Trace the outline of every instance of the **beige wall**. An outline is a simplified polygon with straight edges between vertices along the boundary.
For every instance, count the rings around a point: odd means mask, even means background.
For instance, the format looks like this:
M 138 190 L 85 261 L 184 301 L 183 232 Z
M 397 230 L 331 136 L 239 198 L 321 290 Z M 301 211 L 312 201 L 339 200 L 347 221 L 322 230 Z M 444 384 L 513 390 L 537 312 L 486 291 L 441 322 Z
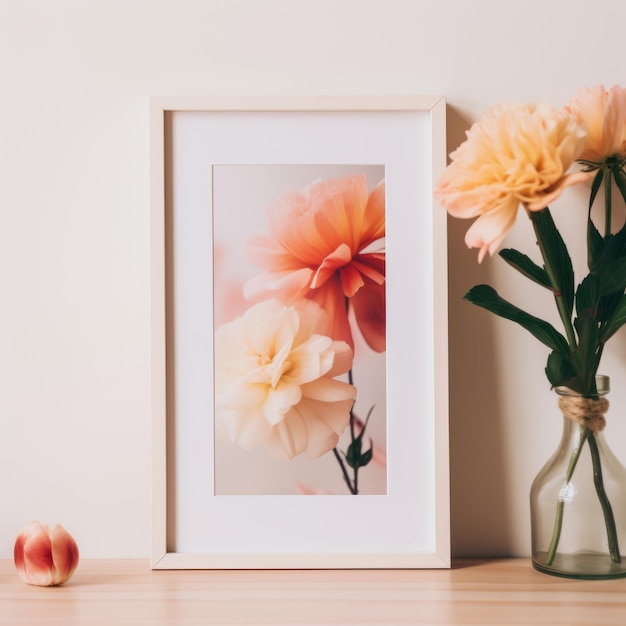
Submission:
M 148 96 L 154 94 L 391 94 L 404 93 L 445 94 L 448 100 L 449 148 L 455 147 L 472 121 L 497 100 L 544 100 L 560 106 L 582 85 L 624 83 L 623 29 L 626 7 L 622 0 L 529 0 L 519 3 L 484 0 L 55 0 L 6 0 L 0 4 L 0 270 L 2 295 L 0 309 L 0 557 L 10 557 L 15 533 L 32 518 L 61 523 L 73 531 L 86 557 L 148 557 L 150 534 Z M 546 351 L 521 331 L 459 301 L 463 293 L 475 283 L 488 281 L 516 302 L 531 302 L 535 313 L 552 317 L 552 309 L 530 286 L 496 261 L 477 264 L 462 242 L 467 223 L 449 223 L 452 544 L 455 555 L 520 555 L 529 552 L 528 492 L 532 478 L 557 443 L 561 425 L 543 373 Z M 626 423 L 617 407 L 626 407 L 626 335 L 619 334 L 607 351 L 603 371 L 614 379 L 608 434 L 615 452 L 626 461 Z M 582 222 L 584 200 L 572 193 L 554 207 L 555 219 L 569 232 Z M 527 222 L 521 221 L 508 243 L 530 252 L 534 246 Z M 576 240 L 575 253 L 582 253 L 584 240 Z

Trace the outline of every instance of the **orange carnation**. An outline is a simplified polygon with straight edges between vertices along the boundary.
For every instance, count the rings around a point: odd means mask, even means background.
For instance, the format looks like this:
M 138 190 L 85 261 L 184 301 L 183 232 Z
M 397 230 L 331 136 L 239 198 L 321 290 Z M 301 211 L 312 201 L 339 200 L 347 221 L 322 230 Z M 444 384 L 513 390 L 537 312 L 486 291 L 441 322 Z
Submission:
M 354 344 L 348 318 L 348 306 L 353 308 L 357 324 L 369 346 L 379 352 L 385 351 L 385 192 L 384 179 L 369 194 L 365 176 L 350 176 L 335 180 L 324 180 L 303 191 L 291 191 L 284 195 L 268 213 L 269 233 L 251 238 L 247 249 L 250 260 L 266 271 L 247 283 L 243 292 L 249 300 L 271 297 L 290 303 L 304 297 L 315 301 L 326 311 L 333 325 L 329 333 L 334 339 L 346 341 L 352 348 Z

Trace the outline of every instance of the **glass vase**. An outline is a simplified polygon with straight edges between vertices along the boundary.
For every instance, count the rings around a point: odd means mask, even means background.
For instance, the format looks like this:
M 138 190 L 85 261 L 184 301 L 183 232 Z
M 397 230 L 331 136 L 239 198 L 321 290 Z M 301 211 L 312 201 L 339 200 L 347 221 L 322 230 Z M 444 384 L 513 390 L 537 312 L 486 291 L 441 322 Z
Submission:
M 538 474 L 532 485 L 530 494 L 532 545 L 532 562 L 535 569 L 551 575 L 581 579 L 602 579 L 626 577 L 626 470 L 608 447 L 602 425 L 604 419 L 602 415 L 589 422 L 587 414 L 594 413 L 596 404 L 609 393 L 609 379 L 605 376 L 597 376 L 597 393 L 590 408 L 585 408 L 578 422 L 573 420 L 570 408 L 563 408 L 570 402 L 579 403 L 582 396 L 564 387 L 555 388 L 564 417 L 563 434 L 558 448 Z

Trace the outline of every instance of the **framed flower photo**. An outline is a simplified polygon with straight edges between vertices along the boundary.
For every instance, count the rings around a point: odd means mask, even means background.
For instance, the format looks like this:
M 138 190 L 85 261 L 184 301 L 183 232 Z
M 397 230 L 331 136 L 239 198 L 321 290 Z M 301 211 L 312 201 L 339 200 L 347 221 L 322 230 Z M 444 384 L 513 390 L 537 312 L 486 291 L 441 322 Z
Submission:
M 156 97 L 151 100 L 153 515 L 152 567 L 156 569 L 383 568 L 449 567 L 449 521 L 446 217 L 433 203 L 433 183 L 446 167 L 445 102 L 442 97 L 246 97 Z

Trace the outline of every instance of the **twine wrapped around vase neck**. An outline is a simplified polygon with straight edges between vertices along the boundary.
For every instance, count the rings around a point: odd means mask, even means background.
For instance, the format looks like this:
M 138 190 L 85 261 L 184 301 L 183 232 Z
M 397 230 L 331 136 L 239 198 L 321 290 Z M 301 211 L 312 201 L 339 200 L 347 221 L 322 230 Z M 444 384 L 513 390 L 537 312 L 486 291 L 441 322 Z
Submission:
M 605 414 L 608 410 L 609 406 L 609 401 L 605 398 L 592 399 L 579 396 L 560 396 L 558 402 L 561 411 L 565 417 L 583 426 L 585 426 L 594 433 L 601 432 L 605 427 L 606 423 Z

